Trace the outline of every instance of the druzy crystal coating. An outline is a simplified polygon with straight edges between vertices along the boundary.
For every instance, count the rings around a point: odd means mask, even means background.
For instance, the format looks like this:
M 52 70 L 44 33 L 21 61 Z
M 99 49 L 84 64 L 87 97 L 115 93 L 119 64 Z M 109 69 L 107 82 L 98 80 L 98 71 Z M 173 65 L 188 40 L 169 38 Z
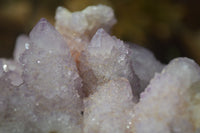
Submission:
M 102 5 L 88 7 L 82 11 L 73 13 L 62 7 L 58 7 L 55 18 L 56 20 L 55 27 L 43 18 L 38 22 L 29 35 L 20 35 L 17 39 L 14 54 L 14 59 L 0 59 L 0 133 L 200 133 L 200 67 L 192 60 L 188 58 L 178 58 L 173 60 L 167 65 L 160 63 L 149 50 L 137 45 L 125 42 L 109 34 L 110 29 L 116 22 L 112 8 Z

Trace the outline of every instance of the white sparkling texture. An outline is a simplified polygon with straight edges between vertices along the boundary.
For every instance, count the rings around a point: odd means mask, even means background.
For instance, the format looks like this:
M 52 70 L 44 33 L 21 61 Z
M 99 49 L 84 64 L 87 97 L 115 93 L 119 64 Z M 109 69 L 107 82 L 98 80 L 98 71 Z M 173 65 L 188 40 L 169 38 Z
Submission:
M 23 54 L 16 54 L 17 56 L 21 55 L 19 59 L 22 67 L 23 67 L 23 71 L 19 77 L 24 79 L 21 85 L 16 87 L 12 85 L 14 78 L 11 71 L 18 72 L 14 70 L 14 63 L 6 62 L 2 64 L 3 68 L 6 77 L 4 80 L 11 78 L 11 85 L 2 88 L 9 89 L 4 93 L 8 93 L 8 97 L 2 98 L 2 102 L 7 99 L 8 104 L 5 108 L 4 115 L 5 119 L 2 125 L 0 125 L 0 132 L 19 132 L 17 130 L 19 127 L 21 133 L 38 132 L 44 133 L 47 132 L 55 132 L 66 133 L 64 131 L 81 133 L 82 127 L 82 117 L 81 112 L 83 109 L 83 104 L 79 94 L 81 93 L 80 89 L 82 85 L 75 63 L 72 58 L 69 51 L 68 47 L 62 36 L 56 31 L 52 25 L 48 23 L 45 19 L 41 19 L 31 32 L 28 39 L 30 41 L 30 45 L 28 49 L 25 48 Z M 4 123 L 8 125 L 9 128 L 4 129 L 3 126 Z M 11 123 L 15 126 L 16 124 L 16 131 L 11 127 Z M 16 53 L 21 53 L 17 50 L 19 45 L 17 44 Z M 23 123 L 19 125 L 18 121 L 22 121 Z M 24 44 L 24 40 L 21 40 L 23 44 Z M 11 92 L 6 92 L 9 90 Z M 6 65 L 8 67 L 4 67 Z
M 88 45 L 91 38 L 99 28 L 103 28 L 107 31 L 109 31 L 112 26 L 116 23 L 116 21 L 113 10 L 110 7 L 102 5 L 97 5 L 99 6 L 90 6 L 80 12 L 73 12 L 73 13 L 66 9 L 62 7 L 58 7 L 56 13 L 55 20 L 56 18 L 56 28 L 64 37 L 67 42 L 70 49 L 72 55 L 76 61 L 79 61 L 79 57 L 81 52 L 84 51 L 87 46 Z
M 134 96 L 138 96 L 140 89 L 138 82 L 139 82 L 138 77 L 136 76 L 132 67 L 129 49 L 124 45 L 123 41 L 119 40 L 114 37 L 112 37 L 102 29 L 99 29 L 93 37 L 90 43 L 87 48 L 81 55 L 79 68 L 80 72 L 81 77 L 82 76 L 84 85 L 83 89 L 88 91 L 90 91 L 86 93 L 92 93 L 96 90 L 96 86 L 100 85 L 112 79 L 115 79 L 119 77 L 123 77 L 129 80 L 130 84 L 131 84 Z
M 84 118 L 84 132 L 87 133 L 126 133 L 130 132 L 130 128 L 129 128 L 133 112 L 133 109 L 132 111 L 134 105 L 133 101 L 133 97 L 131 87 L 128 80 L 123 78 L 120 79 L 112 80 L 102 85 L 98 86 L 97 91 L 93 94 L 88 97 L 84 102 L 85 107 Z
M 0 133 L 200 133 L 200 67 L 193 60 L 186 58 L 176 58 L 167 65 L 160 63 L 149 50 L 131 43 L 126 43 L 113 36 L 109 35 L 110 29 L 116 22 L 112 8 L 102 5 L 88 7 L 82 11 L 73 13 L 62 7 L 58 7 L 55 18 L 56 19 L 55 28 L 45 19 L 41 19 L 32 30 L 29 35 L 20 35 L 16 41 L 16 46 L 14 52 L 14 59 L 0 59 Z
M 200 81 L 200 69 L 198 65 L 193 61 L 187 58 L 179 58 L 172 61 L 164 68 L 160 74 L 156 74 L 141 96 L 140 102 L 135 106 L 135 116 L 133 120 L 134 125 L 133 130 L 137 133 L 178 133 L 196 133 L 199 127 L 198 125 L 195 128 L 196 122 L 192 116 L 197 115 L 193 111 L 194 109 L 190 99 L 191 95 L 190 93 L 191 85 L 196 82 Z

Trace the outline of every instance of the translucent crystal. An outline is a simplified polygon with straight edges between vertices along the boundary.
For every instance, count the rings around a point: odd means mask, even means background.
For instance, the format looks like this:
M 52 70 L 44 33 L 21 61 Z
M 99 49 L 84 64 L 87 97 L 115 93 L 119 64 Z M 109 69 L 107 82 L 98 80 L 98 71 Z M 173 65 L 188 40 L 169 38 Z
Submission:
M 82 100 L 80 96 L 81 80 L 78 73 L 75 63 L 72 58 L 70 54 L 69 50 L 62 36 L 56 31 L 52 25 L 48 23 L 45 19 L 41 19 L 31 32 L 29 37 L 30 45 L 21 51 L 21 53 L 17 46 L 16 50 L 16 60 L 20 59 L 19 60 L 23 68 L 22 77 L 24 81 L 22 85 L 15 87 L 11 85 L 5 87 L 1 87 L 1 91 L 7 90 L 10 92 L 1 93 L 3 100 L 0 101 L 5 106 L 2 106 L 3 117 L 1 123 L 0 132 L 9 133 L 14 133 L 51 132 L 58 132 L 65 133 L 65 131 L 81 133 L 82 127 L 82 117 L 81 112 L 83 109 L 82 105 Z M 4 79 L 11 76 L 11 82 L 13 78 L 12 72 L 17 72 L 13 66 L 15 62 L 10 62 L 6 61 L 6 63 L 3 63 L 3 74 L 6 73 Z M 17 43 L 23 43 L 24 46 L 24 41 L 22 38 L 22 41 L 18 41 Z M 7 104 L 4 103 L 6 100 Z M 21 121 L 22 123 L 17 122 Z M 62 129 L 59 127 L 63 127 Z
M 163 70 L 164 65 L 159 62 L 154 56 L 152 52 L 138 45 L 132 44 L 130 44 L 128 45 L 131 50 L 131 57 L 133 69 L 134 69 L 136 74 L 140 80 L 140 84 L 141 90 L 144 90 L 149 83 L 149 81 L 153 78 L 155 73 L 157 72 L 161 72 L 162 68 Z
M 116 19 L 115 19 L 113 10 L 110 7 L 102 5 L 97 5 L 99 6 L 90 6 L 80 12 L 74 12 L 72 13 L 68 10 L 62 7 L 58 7 L 56 13 L 55 20 L 56 18 L 56 28 L 65 38 L 70 48 L 72 55 L 75 59 L 75 60 L 79 61 L 80 52 L 83 51 L 88 44 L 91 38 L 99 28 L 103 28 L 108 31 L 109 31 L 112 26 L 116 23 Z
M 112 80 L 107 83 L 100 86 L 98 86 L 97 90 L 94 94 L 89 96 L 85 101 L 84 103 L 85 107 L 84 118 L 84 133 L 92 133 L 96 132 L 101 133 L 125 133 L 130 132 L 130 130 L 129 126 L 131 126 L 131 125 L 130 121 L 132 117 L 133 105 L 134 107 L 132 92 L 131 87 L 127 79 L 122 78 L 120 79 Z
M 172 61 L 165 66 L 157 60 L 151 52 L 144 48 L 130 43 L 125 43 L 115 37 L 108 34 L 111 27 L 116 22 L 113 11 L 110 7 L 99 5 L 97 6 L 90 6 L 82 11 L 72 13 L 66 9 L 59 7 L 56 13 L 56 29 L 45 19 L 41 19 L 33 29 L 28 36 L 24 35 L 19 36 L 16 42 L 16 46 L 14 52 L 14 59 L 0 59 L 0 133 L 200 133 L 200 67 L 193 60 L 186 58 L 179 58 Z
M 114 15 L 113 11 L 110 7 L 103 5 L 100 5 L 96 6 L 88 6 L 87 8 L 80 12 L 76 12 L 72 13 L 68 10 L 62 7 L 58 7 L 55 18 L 56 18 L 56 24 L 57 28 L 61 28 L 62 26 L 66 29 L 76 33 L 79 34 L 90 33 L 94 32 L 92 33 L 94 34 L 96 30 L 100 27 L 107 29 L 111 28 L 116 21 L 114 17 Z
M 193 115 L 190 110 L 190 100 L 188 99 L 190 96 L 190 86 L 194 83 L 200 80 L 200 69 L 198 65 L 193 61 L 189 59 L 185 58 L 179 58 L 170 62 L 170 64 L 165 67 L 160 74 L 156 74 L 149 84 L 145 90 L 145 92 L 141 94 L 140 102 L 136 105 L 135 110 L 135 116 L 133 120 L 134 126 L 133 130 L 137 133 L 168 133 L 172 132 L 179 133 L 192 133 L 196 131 L 194 122 L 191 118 Z
M 77 91 L 81 86 L 81 79 L 80 79 L 74 62 L 71 56 L 68 48 L 65 42 L 60 34 L 55 30 L 53 26 L 49 24 L 46 20 L 42 19 L 38 23 L 30 33 L 30 39 L 32 43 L 30 46 L 30 49 L 26 50 L 22 56 L 22 61 L 21 61 L 24 66 L 24 72 L 23 74 L 25 78 L 25 82 L 32 88 L 32 87 L 37 90 L 46 97 L 51 98 L 57 95 L 64 98 L 67 94 L 68 96 L 67 91 Z
M 131 84 L 133 90 L 133 94 L 136 96 L 139 94 L 140 90 L 137 76 L 135 74 L 131 64 L 130 53 L 129 49 L 124 45 L 123 41 L 119 40 L 114 37 L 112 37 L 102 29 L 99 29 L 93 37 L 90 43 L 85 51 L 81 55 L 79 68 L 81 77 L 83 78 L 84 90 L 88 93 L 94 92 L 96 90 L 96 86 L 107 82 L 111 79 L 115 79 L 119 77 L 123 77 L 128 79 Z

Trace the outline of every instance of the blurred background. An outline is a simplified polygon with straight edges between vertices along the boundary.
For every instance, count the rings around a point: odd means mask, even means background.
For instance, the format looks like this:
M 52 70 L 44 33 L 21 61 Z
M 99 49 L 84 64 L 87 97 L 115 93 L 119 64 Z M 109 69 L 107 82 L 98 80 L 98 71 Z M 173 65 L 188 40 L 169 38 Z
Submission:
M 118 21 L 112 30 L 112 34 L 123 40 L 135 43 L 143 46 L 153 51 L 156 57 L 163 63 L 167 63 L 175 57 L 184 56 L 192 58 L 200 64 L 200 0 L 0 0 L 0 57 L 4 57 L 8 58 L 12 57 L 14 47 L 17 36 L 23 33 L 28 34 L 40 18 L 43 17 L 47 18 L 54 25 L 54 17 L 57 6 L 62 6 L 67 8 L 72 11 L 82 10 L 89 5 L 102 4 L 109 5 L 114 9 L 116 17 Z

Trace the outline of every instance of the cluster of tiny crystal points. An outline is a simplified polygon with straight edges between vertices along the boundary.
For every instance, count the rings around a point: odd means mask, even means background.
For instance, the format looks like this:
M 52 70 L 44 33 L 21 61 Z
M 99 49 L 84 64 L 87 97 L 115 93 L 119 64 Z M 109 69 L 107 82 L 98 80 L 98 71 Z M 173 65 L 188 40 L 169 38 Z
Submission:
M 56 21 L 55 28 L 45 19 L 41 19 L 33 29 L 28 36 L 23 34 L 17 38 L 14 54 L 14 59 L 0 59 L 0 133 L 200 133 L 200 67 L 193 60 L 186 58 L 178 58 L 173 60 L 167 65 L 160 63 L 149 50 L 134 44 L 126 43 L 108 34 L 109 30 L 116 22 L 113 11 L 110 7 L 100 5 L 96 6 L 90 6 L 80 12 L 76 12 L 72 13 L 65 8 L 59 7 L 56 12 Z

